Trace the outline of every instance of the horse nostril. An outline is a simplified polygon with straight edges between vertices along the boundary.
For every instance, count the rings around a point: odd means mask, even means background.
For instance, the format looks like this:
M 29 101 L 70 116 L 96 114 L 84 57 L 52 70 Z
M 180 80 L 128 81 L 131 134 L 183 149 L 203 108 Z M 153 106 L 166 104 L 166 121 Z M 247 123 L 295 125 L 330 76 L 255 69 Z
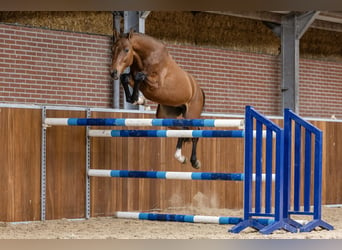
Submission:
M 110 73 L 111 77 L 113 78 L 117 78 L 117 70 L 112 70 Z

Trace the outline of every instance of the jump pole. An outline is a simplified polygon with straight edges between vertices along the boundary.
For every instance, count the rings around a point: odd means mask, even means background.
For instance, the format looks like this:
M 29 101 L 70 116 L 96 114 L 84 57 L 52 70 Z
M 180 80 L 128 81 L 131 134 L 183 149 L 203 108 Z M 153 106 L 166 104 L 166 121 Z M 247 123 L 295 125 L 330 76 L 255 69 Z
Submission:
M 144 220 L 159 221 L 179 222 L 194 223 L 214 224 L 227 225 L 235 225 L 243 221 L 243 219 L 239 217 L 235 217 L 213 216 L 195 215 L 173 214 L 156 213 L 134 212 L 127 212 L 119 211 L 114 214 L 114 218 Z M 274 219 L 261 218 L 257 221 L 264 225 L 268 225 L 274 222 Z M 301 224 L 305 224 L 307 222 L 303 220 L 297 220 L 297 222 Z
M 316 135 L 319 139 L 315 146 L 315 184 L 319 182 L 319 186 L 315 185 L 314 196 L 315 203 L 313 212 L 309 211 L 310 203 L 305 201 L 304 211 L 289 211 L 288 200 L 289 183 L 287 179 L 290 174 L 286 171 L 282 171 L 282 167 L 288 168 L 288 163 L 284 164 L 284 154 L 288 158 L 288 150 L 284 143 L 290 145 L 288 142 L 291 137 L 287 131 L 290 123 L 286 120 L 296 120 L 296 127 L 303 126 L 307 129 L 306 134 L 310 135 L 306 141 L 311 142 L 311 133 L 316 133 L 312 129 L 310 124 L 304 124 L 304 120 L 299 117 L 285 118 L 285 131 L 256 111 L 251 106 L 247 106 L 245 115 L 246 125 L 245 131 L 233 130 L 109 130 L 93 130 L 87 128 L 87 136 L 114 137 L 245 137 L 245 173 L 237 178 L 244 179 L 245 190 L 244 197 L 244 218 L 208 216 L 155 214 L 144 213 L 118 212 L 117 215 L 121 216 L 136 217 L 149 218 L 161 220 L 167 220 L 187 218 L 185 222 L 219 223 L 230 218 L 238 224 L 229 231 L 236 233 L 247 227 L 254 227 L 262 233 L 267 234 L 282 228 L 288 231 L 297 232 L 298 224 L 290 222 L 289 214 L 298 214 L 313 215 L 314 219 L 306 227 L 301 227 L 299 231 L 310 231 L 317 226 L 332 230 L 332 226 L 321 220 L 321 213 L 320 209 L 321 203 L 321 153 L 321 132 Z M 243 120 L 232 120 L 228 121 L 224 119 L 197 119 L 193 120 L 179 119 L 135 119 L 61 118 L 47 118 L 43 117 L 43 128 L 55 125 L 84 126 L 171 126 L 189 127 L 191 126 L 202 127 L 237 127 L 241 128 L 245 125 Z M 262 154 L 262 138 L 266 138 L 266 149 L 271 152 L 272 146 L 272 139 L 276 138 L 276 166 L 275 191 L 279 193 L 274 199 L 275 212 L 271 213 L 271 202 L 266 198 L 265 211 L 261 211 L 261 182 L 264 178 L 261 169 L 261 161 L 256 160 L 256 174 L 252 172 L 252 138 L 256 138 L 256 158 L 259 159 Z M 105 170 L 88 169 L 87 176 L 110 177 L 149 178 L 151 174 L 162 179 L 193 179 L 206 180 L 201 174 L 209 174 L 207 173 L 177 173 L 149 171 Z M 271 182 L 275 180 L 271 170 L 272 154 L 266 154 L 266 197 L 270 197 Z M 252 197 L 252 183 L 255 179 L 256 183 L 255 211 L 251 211 Z M 230 174 L 225 177 L 206 177 L 210 180 L 226 178 L 233 181 L 233 177 L 227 178 Z M 271 217 L 275 219 L 262 219 L 268 222 L 263 224 L 259 217 Z M 310 196 L 309 192 L 305 192 L 305 199 Z M 255 121 L 257 131 L 252 129 Z M 306 150 L 309 156 L 312 150 Z M 311 184 L 305 183 L 306 188 Z M 289 110 L 284 111 L 289 115 Z M 140 176 L 135 176 L 138 171 Z M 264 126 L 267 130 L 262 130 Z M 214 175 L 219 173 L 209 173 Z
M 166 126 L 170 127 L 175 126 L 182 127 L 237 127 L 241 129 L 244 128 L 244 119 L 151 119 L 115 118 L 45 118 L 44 124 L 48 126 Z
M 104 130 L 90 129 L 88 132 L 88 136 L 93 137 L 149 137 L 172 138 L 215 138 L 245 138 L 245 131 L 241 130 Z M 266 130 L 262 132 L 262 137 L 266 139 Z M 256 131 L 253 131 L 253 137 L 256 138 Z M 272 135 L 275 136 L 275 134 Z
M 211 180 L 234 181 L 244 181 L 245 177 L 244 173 L 225 173 L 203 172 L 182 172 L 160 171 L 141 171 L 119 170 L 115 170 L 93 169 L 88 169 L 88 176 L 97 177 L 127 178 L 139 178 L 162 179 L 195 180 Z M 259 178 L 263 181 L 265 181 L 267 177 L 265 173 L 257 177 L 255 173 L 253 176 L 253 181 Z M 274 182 L 275 178 L 275 174 L 272 174 L 271 178 Z

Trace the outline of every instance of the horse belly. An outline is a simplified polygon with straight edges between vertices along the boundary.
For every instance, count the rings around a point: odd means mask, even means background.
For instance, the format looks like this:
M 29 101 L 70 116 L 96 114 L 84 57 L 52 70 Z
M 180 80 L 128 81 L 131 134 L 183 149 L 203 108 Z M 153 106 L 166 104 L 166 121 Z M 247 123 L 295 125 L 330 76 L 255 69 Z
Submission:
M 152 101 L 163 105 L 174 106 L 179 106 L 188 103 L 191 98 L 191 94 L 189 91 L 185 91 L 181 89 L 177 88 L 171 89 L 160 88 L 158 89 L 148 90 L 142 91 L 142 92 L 146 98 Z
M 180 69 L 178 65 L 171 62 L 167 67 L 165 67 L 161 70 L 155 71 L 159 73 L 152 74 L 148 74 L 147 81 L 142 84 L 141 89 L 142 92 L 146 98 L 163 105 L 174 106 L 179 106 L 187 103 L 191 100 L 193 93 L 193 86 L 191 80 L 186 72 Z

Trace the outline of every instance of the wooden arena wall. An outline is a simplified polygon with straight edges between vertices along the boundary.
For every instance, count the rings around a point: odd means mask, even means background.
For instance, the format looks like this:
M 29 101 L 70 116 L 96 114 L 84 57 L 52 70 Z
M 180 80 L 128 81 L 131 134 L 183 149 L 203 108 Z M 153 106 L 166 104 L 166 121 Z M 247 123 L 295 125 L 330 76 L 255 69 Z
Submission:
M 243 182 L 199 181 L 132 179 L 120 179 L 91 177 L 91 216 L 111 216 L 116 211 L 152 211 L 176 207 L 205 208 L 232 208 L 241 209 L 243 205 Z M 40 220 L 40 202 L 41 134 L 41 108 L 16 108 L 0 107 L 0 142 L 2 146 L 0 153 L 1 164 L 0 173 L 0 221 L 29 221 Z M 46 219 L 85 218 L 85 199 L 86 129 L 82 127 L 55 126 L 47 128 L 46 175 Z M 91 168 L 100 169 L 115 169 L 169 171 L 194 171 L 189 164 L 181 165 L 173 157 L 176 142 L 175 138 L 91 138 Z M 342 160 L 342 123 L 336 122 L 313 121 L 312 123 L 322 129 L 324 134 L 323 167 L 323 204 L 342 204 L 342 171 L 340 167 Z M 222 139 L 209 138 L 200 140 L 198 147 L 198 157 L 202 163 L 201 172 L 243 172 L 243 139 L 236 138 Z M 105 112 L 91 111 L 91 117 L 139 118 L 150 118 L 154 115 L 143 113 Z M 47 117 L 86 117 L 86 111 L 64 110 L 47 110 Z M 190 145 L 186 145 L 184 154 L 190 155 Z M 282 124 L 282 120 L 274 119 L 276 123 Z

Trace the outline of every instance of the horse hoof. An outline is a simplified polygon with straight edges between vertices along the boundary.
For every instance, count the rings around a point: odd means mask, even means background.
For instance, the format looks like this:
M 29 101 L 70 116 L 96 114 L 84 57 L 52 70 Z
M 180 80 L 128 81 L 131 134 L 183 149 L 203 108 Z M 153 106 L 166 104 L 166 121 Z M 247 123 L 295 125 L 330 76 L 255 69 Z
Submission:
M 146 99 L 140 96 L 139 96 L 137 100 L 132 104 L 135 105 L 143 105 L 144 106 L 146 102 Z
M 138 72 L 135 76 L 135 81 L 144 81 L 146 78 L 146 74 L 145 74 L 142 72 Z
M 126 102 L 133 104 L 132 103 L 134 102 L 132 98 L 130 97 L 126 97 Z
M 192 167 L 196 169 L 200 169 L 201 167 L 201 162 L 199 160 L 195 160 L 197 161 L 193 164 L 192 163 Z

